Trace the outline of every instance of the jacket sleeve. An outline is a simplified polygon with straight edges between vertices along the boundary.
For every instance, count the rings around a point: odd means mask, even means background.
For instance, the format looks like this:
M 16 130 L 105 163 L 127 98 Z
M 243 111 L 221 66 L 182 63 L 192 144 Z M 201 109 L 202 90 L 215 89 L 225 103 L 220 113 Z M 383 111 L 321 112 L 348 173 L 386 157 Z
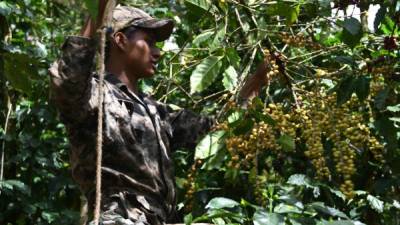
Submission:
M 95 41 L 92 39 L 76 36 L 69 36 L 66 40 L 62 47 L 62 52 L 61 57 L 50 67 L 50 79 L 51 99 L 60 111 L 62 118 L 72 123 L 80 122 L 84 120 L 93 106 L 96 87 L 96 83 L 92 77 L 92 70 L 96 48 Z
M 199 115 L 195 113 L 190 110 L 185 109 L 173 110 L 170 106 L 160 103 L 159 102 L 160 113 L 162 119 L 168 124 L 171 129 L 172 133 L 172 137 L 170 139 L 171 149 L 174 150 L 181 148 L 194 149 L 202 137 L 208 132 L 209 132 L 214 123 L 214 118 L 210 117 Z

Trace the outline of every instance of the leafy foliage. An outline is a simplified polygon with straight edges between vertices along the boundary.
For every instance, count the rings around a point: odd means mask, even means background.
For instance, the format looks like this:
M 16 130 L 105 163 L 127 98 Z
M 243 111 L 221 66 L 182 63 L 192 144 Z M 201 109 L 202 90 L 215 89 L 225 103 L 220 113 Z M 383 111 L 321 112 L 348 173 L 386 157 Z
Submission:
M 395 1 L 336 1 L 194 0 L 160 1 L 123 0 L 119 3 L 139 6 L 154 16 L 174 19 L 176 27 L 173 37 L 160 46 L 163 50 L 158 75 L 141 83 L 141 88 L 161 101 L 193 109 L 198 112 L 216 115 L 219 124 L 200 141 L 195 151 L 179 150 L 174 153 L 180 213 L 186 223 L 210 221 L 216 224 L 399 224 L 400 217 L 399 190 L 399 137 L 400 113 L 399 100 L 399 48 L 397 43 L 400 33 L 399 4 Z M 76 34 L 83 23 L 84 14 L 96 15 L 97 1 L 37 1 L 0 1 L 0 31 L 2 39 L 0 60 L 1 108 L 0 142 L 5 154 L 4 179 L 0 183 L 0 224 L 75 224 L 79 221 L 80 193 L 70 176 L 68 158 L 68 143 L 63 125 L 59 123 L 56 112 L 49 101 L 47 69 L 55 59 L 66 34 Z M 270 59 L 269 85 L 244 109 L 233 102 L 238 99 L 238 92 L 257 65 L 265 57 Z M 376 13 L 367 10 L 376 9 Z

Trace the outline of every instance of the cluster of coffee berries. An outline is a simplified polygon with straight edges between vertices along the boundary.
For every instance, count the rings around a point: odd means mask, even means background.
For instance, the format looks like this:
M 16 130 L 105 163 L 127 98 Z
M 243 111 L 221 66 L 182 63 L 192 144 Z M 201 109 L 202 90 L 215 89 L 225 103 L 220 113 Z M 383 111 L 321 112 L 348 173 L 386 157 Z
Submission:
M 265 108 L 263 114 L 268 115 L 273 119 L 276 123 L 275 127 L 280 135 L 285 134 L 290 136 L 294 138 L 296 135 L 296 127 L 295 121 L 291 114 L 291 112 L 286 113 L 285 114 L 283 105 L 279 103 L 275 104 L 271 103 Z M 278 151 L 280 147 L 279 145 L 275 147 Z
M 236 102 L 234 100 L 230 99 L 229 99 L 226 104 L 227 109 L 236 109 L 238 106 Z
M 355 154 L 354 149 L 350 147 L 350 143 L 344 140 L 340 140 L 335 143 L 335 147 L 332 148 L 333 155 L 335 160 L 336 164 L 335 168 L 338 175 L 339 175 L 342 182 L 340 186 L 340 190 L 344 193 L 347 198 L 352 198 L 354 194 L 354 186 L 352 181 L 352 177 L 356 171 L 354 162 Z
M 289 45 L 299 47 L 303 47 L 306 45 L 307 41 L 303 34 L 293 35 L 290 34 L 286 32 L 282 32 L 281 34 L 280 32 L 280 36 L 282 40 L 282 42 L 283 42 Z
M 256 200 L 257 203 L 261 206 L 265 206 L 267 203 L 267 198 L 265 193 L 266 189 L 267 180 L 267 176 L 263 175 L 259 175 L 258 177 L 257 175 L 254 185 L 254 193 Z M 263 173 L 266 174 L 268 173 L 264 170 Z
M 223 122 L 215 124 L 211 129 L 213 131 L 219 130 L 223 130 L 225 131 L 229 130 L 229 128 L 228 121 L 223 121 Z
M 370 85 L 370 95 L 371 97 L 375 97 L 379 92 L 385 88 L 385 78 L 382 76 L 373 76 Z
M 369 149 L 372 154 L 377 161 L 381 163 L 383 163 L 385 162 L 383 154 L 384 152 L 384 147 L 375 137 L 371 137 L 370 139 L 369 137 L 368 143 Z
M 279 103 L 271 103 L 265 106 L 262 113 L 276 121 L 272 124 L 261 121 L 256 123 L 254 118 L 254 125 L 248 133 L 239 135 L 232 135 L 226 139 L 226 147 L 230 155 L 229 167 L 236 169 L 248 169 L 258 167 L 258 154 L 269 155 L 274 158 L 289 154 L 278 142 L 281 135 L 289 135 L 295 140 L 295 144 L 302 144 L 305 148 L 304 154 L 313 166 L 316 179 L 334 181 L 340 184 L 340 189 L 348 198 L 352 198 L 354 194 L 353 176 L 356 172 L 356 160 L 357 152 L 370 151 L 375 160 L 384 164 L 384 146 L 371 134 L 370 129 L 367 125 L 366 116 L 373 117 L 371 108 L 367 107 L 370 111 L 366 111 L 363 103 L 354 95 L 345 103 L 337 106 L 337 93 L 328 94 L 326 89 L 321 85 L 315 85 L 306 89 L 299 89 L 298 98 L 300 104 L 295 108 Z M 269 180 L 275 169 L 273 164 L 268 164 L 266 160 L 265 168 L 260 168 L 268 171 L 269 176 L 264 177 Z M 256 196 L 262 201 L 262 190 L 261 183 L 254 182 Z M 324 77 L 328 73 L 323 70 L 316 70 L 318 79 Z M 230 127 L 224 122 L 219 128 L 229 131 Z M 382 82 L 383 77 L 379 76 L 377 82 L 373 77 L 372 84 Z M 329 150 L 331 150 L 333 158 L 329 158 Z M 328 161 L 333 163 L 332 167 L 328 166 Z M 295 151 L 304 148 L 299 146 Z
M 276 57 L 274 57 L 268 49 L 264 49 L 263 51 L 264 57 L 269 63 L 269 69 L 266 75 L 267 76 L 267 80 L 270 80 L 276 76 L 280 73 L 279 68 L 279 67 L 276 61 Z
M 257 155 L 263 151 L 270 151 L 278 154 L 282 148 L 276 141 L 280 135 L 285 134 L 295 137 L 296 133 L 296 126 L 288 113 L 284 113 L 282 104 L 269 104 L 263 111 L 263 115 L 268 115 L 276 122 L 275 127 L 263 121 L 257 122 L 248 134 L 229 137 L 225 140 L 227 150 L 230 153 L 231 159 L 227 166 L 238 169 L 243 165 L 247 168 L 254 166 Z
M 257 154 L 264 150 L 278 151 L 281 147 L 276 142 L 275 132 L 272 126 L 269 125 L 262 121 L 255 124 L 253 128 L 249 134 L 230 137 L 226 139 L 226 147 L 231 157 L 228 167 L 238 169 L 242 166 L 246 168 L 250 168 L 256 164 Z
M 330 78 L 331 74 L 327 71 L 322 69 L 316 69 L 315 73 L 315 77 L 318 79 L 326 78 Z
M 279 148 L 279 144 L 278 146 L 275 141 L 276 137 L 272 126 L 269 125 L 262 121 L 261 121 L 254 126 L 248 138 L 248 142 L 249 150 L 254 153 L 258 150 L 256 149 L 263 150 L 269 149 L 273 150 Z
M 322 141 L 322 136 L 325 132 L 325 128 L 327 125 L 328 120 L 328 116 L 326 113 L 326 107 L 323 98 L 317 96 L 317 92 L 310 92 L 304 95 L 305 100 L 307 100 L 308 104 L 303 104 L 302 107 L 295 110 L 295 115 L 296 119 L 301 126 L 301 139 L 305 141 L 307 149 L 304 153 L 307 158 L 309 158 L 315 169 L 317 178 L 322 180 L 323 179 L 329 179 L 331 175 L 325 159 L 324 149 Z
M 365 60 L 366 64 L 362 69 L 363 70 L 373 75 L 382 75 L 386 78 L 391 77 L 394 72 L 394 68 L 393 65 L 397 62 L 395 58 L 388 56 L 381 56 L 374 59 L 372 60 L 368 58 Z
M 230 162 L 229 160 L 228 166 L 229 168 L 238 169 L 240 168 L 241 162 L 241 158 L 247 151 L 248 147 L 248 143 L 242 135 L 238 136 L 233 136 L 225 140 L 226 147 L 231 157 Z
M 282 42 L 288 45 L 296 47 L 309 47 L 313 49 L 320 49 L 321 47 L 322 46 L 318 43 L 317 43 L 310 38 L 306 38 L 303 34 L 292 35 L 286 32 L 281 32 L 280 35 Z
M 355 146 L 359 148 L 362 148 L 364 144 L 369 138 L 369 133 L 370 133 L 369 129 L 365 124 L 361 124 L 362 120 L 362 116 L 361 114 L 357 114 L 351 116 L 344 119 L 344 122 L 348 122 L 349 126 L 343 131 L 343 135 L 350 140 L 351 143 Z
M 389 74 L 391 73 L 393 68 L 391 67 L 393 66 L 387 65 L 381 65 L 383 66 L 378 66 L 371 68 L 370 72 L 373 74 L 380 74 L 384 75 Z
M 186 182 L 184 186 L 187 191 L 186 190 L 185 198 L 187 201 L 187 203 L 185 205 L 185 211 L 190 212 L 192 211 L 193 205 L 193 196 L 196 190 L 196 186 L 195 179 L 197 171 L 198 168 L 202 165 L 203 161 L 199 159 L 194 162 L 194 163 L 191 167 L 191 168 L 187 176 L 187 178 Z
M 355 114 L 358 112 L 353 108 L 357 108 L 357 101 L 354 96 L 350 101 L 338 107 L 332 108 L 330 120 L 333 125 L 329 138 L 334 144 L 332 150 L 333 158 L 336 164 L 335 169 L 338 176 L 341 181 L 340 189 L 348 198 L 352 198 L 354 194 L 354 186 L 352 181 L 352 177 L 356 172 L 355 161 L 356 151 L 355 149 L 363 147 L 365 142 L 368 140 L 369 129 L 364 124 L 361 114 Z

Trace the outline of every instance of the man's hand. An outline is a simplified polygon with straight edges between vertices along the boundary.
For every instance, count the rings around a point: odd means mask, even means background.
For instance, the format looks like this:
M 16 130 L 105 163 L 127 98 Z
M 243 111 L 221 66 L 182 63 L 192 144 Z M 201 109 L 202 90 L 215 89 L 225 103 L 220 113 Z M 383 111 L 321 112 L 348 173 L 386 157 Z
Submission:
M 269 81 L 267 77 L 267 73 L 270 69 L 270 66 L 269 57 L 266 57 L 263 62 L 260 63 L 257 67 L 255 74 L 254 74 L 248 78 L 248 79 L 242 88 L 240 92 L 240 96 L 243 100 L 244 99 L 250 100 L 259 95 L 259 93 L 262 87 L 266 85 Z
M 91 18 L 89 15 L 84 26 L 81 30 L 80 35 L 84 37 L 91 38 L 95 35 L 96 31 L 99 29 L 102 24 L 103 19 L 106 5 L 107 5 L 108 0 L 99 0 L 98 12 L 97 17 L 96 19 Z

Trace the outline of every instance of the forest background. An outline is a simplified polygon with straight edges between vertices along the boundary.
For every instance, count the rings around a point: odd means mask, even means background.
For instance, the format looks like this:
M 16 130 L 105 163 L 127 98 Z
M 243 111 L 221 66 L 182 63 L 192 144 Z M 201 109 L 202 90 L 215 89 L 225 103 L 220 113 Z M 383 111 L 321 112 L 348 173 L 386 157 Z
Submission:
M 362 224 L 400 224 L 400 158 L 399 141 L 400 109 L 399 92 L 400 72 L 399 65 L 400 3 L 394 0 L 355 1 L 295 0 L 262 0 L 125 0 L 120 3 L 138 7 L 157 17 L 172 18 L 176 25 L 173 36 L 159 47 L 163 50 L 157 76 L 140 84 L 142 90 L 175 107 L 187 107 L 199 113 L 217 116 L 219 123 L 199 144 L 194 151 L 180 150 L 174 152 L 179 213 L 186 223 L 208 221 L 219 225 L 232 224 L 276 225 L 281 224 L 329 224 L 333 225 Z M 59 121 L 56 110 L 49 101 L 49 82 L 47 69 L 60 53 L 59 49 L 67 35 L 77 34 L 86 15 L 97 13 L 95 0 L 77 1 L 49 0 L 2 0 L 0 4 L 0 87 L 0 146 L 1 156 L 0 191 L 0 224 L 79 224 L 81 199 L 79 190 L 71 179 L 68 157 L 68 143 L 64 127 Z M 246 110 L 237 106 L 237 92 L 254 68 L 266 56 L 270 61 L 269 84 L 258 98 L 252 101 Z

